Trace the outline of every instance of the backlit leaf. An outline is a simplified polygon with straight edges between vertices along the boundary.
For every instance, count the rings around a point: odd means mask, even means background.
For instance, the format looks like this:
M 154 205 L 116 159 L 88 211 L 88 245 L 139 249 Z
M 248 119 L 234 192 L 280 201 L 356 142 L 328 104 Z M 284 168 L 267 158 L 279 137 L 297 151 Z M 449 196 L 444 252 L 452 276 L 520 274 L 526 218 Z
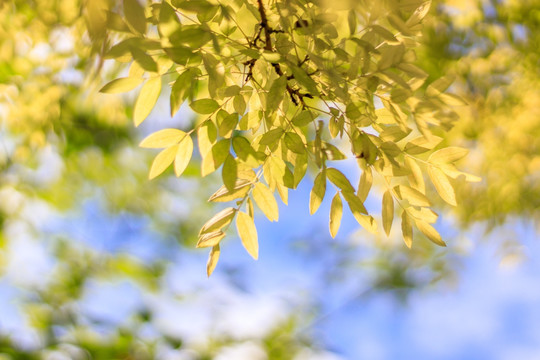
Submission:
M 401 225 L 403 237 L 405 243 L 408 248 L 412 247 L 413 236 L 413 232 L 412 223 L 410 218 L 405 209 L 402 213 L 402 220 Z
M 287 79 L 285 75 L 280 77 L 273 82 L 267 95 L 267 106 L 266 110 L 273 112 L 277 110 L 280 104 L 283 99 L 287 83 Z
M 270 221 L 278 221 L 279 215 L 278 206 L 274 196 L 269 188 L 262 183 L 258 182 L 254 186 L 252 194 L 255 201 L 257 205 L 262 211 L 265 215 Z
M 220 187 L 209 199 L 208 201 L 215 202 L 226 202 L 240 198 L 242 198 L 247 194 L 251 187 L 250 188 L 251 181 L 244 179 L 237 179 L 233 191 L 229 191 L 225 186 Z
M 129 77 L 124 77 L 113 80 L 102 87 L 99 91 L 103 93 L 121 93 L 133 90 L 134 89 L 141 84 L 144 80 L 143 78 Z
M 425 193 L 425 184 L 422 172 L 419 165 L 417 164 L 416 160 L 412 159 L 411 157 L 405 156 L 404 163 L 406 168 L 410 170 L 411 173 L 408 177 L 411 187 L 421 192 L 421 193 Z
M 363 203 L 366 199 L 372 186 L 373 178 L 371 167 L 368 167 L 363 171 L 359 181 L 357 195 Z
M 169 128 L 171 129 L 163 129 L 158 131 L 151 134 L 141 141 L 139 146 L 145 148 L 165 148 L 177 144 L 186 136 L 186 132 L 176 129 Z
M 437 191 L 441 198 L 449 204 L 455 206 L 457 205 L 456 200 L 455 192 L 453 187 L 445 174 L 439 169 L 433 166 L 428 166 L 428 172 L 429 176 Z
M 437 245 L 444 247 L 446 247 L 446 244 L 442 239 L 440 235 L 433 226 L 432 226 L 426 222 L 421 220 L 416 220 L 415 223 L 418 229 L 431 241 Z
M 394 190 L 400 199 L 408 201 L 411 205 L 416 206 L 429 206 L 431 205 L 428 198 L 423 194 L 417 190 L 405 185 L 398 185 L 394 187 Z
M 330 233 L 333 239 L 336 236 L 340 227 L 342 217 L 343 209 L 341 198 L 338 191 L 333 199 L 331 204 L 330 215 L 330 221 L 329 223 Z
M 206 233 L 200 236 L 196 245 L 197 248 L 213 247 L 214 246 L 219 245 L 220 241 L 227 235 L 220 230 L 217 231 L 209 233 Z
M 247 252 L 256 260 L 258 259 L 258 249 L 259 251 L 257 231 L 253 219 L 249 215 L 243 212 L 238 212 L 236 220 L 237 231 L 243 245 Z
M 388 190 L 383 194 L 382 203 L 382 215 L 383 227 L 385 232 L 387 236 L 389 236 L 394 216 L 394 203 L 391 192 Z
M 222 179 L 224 184 L 229 191 L 233 191 L 236 183 L 237 175 L 237 165 L 236 161 L 232 155 L 228 154 L 224 162 L 222 170 Z
M 151 166 L 149 174 L 149 179 L 153 179 L 165 171 L 172 163 L 175 159 L 176 153 L 179 145 L 174 145 L 163 150 L 156 156 Z
M 326 189 L 326 173 L 322 170 L 317 176 L 314 181 L 314 185 L 311 191 L 310 196 L 310 202 L 309 206 L 311 215 L 315 213 L 318 209 L 325 195 Z
M 181 141 L 178 146 L 178 149 L 176 153 L 174 168 L 175 168 L 175 173 L 177 177 L 181 176 L 181 175 L 187 167 L 191 159 L 193 152 L 193 142 L 190 136 L 186 135 Z
M 207 276 L 209 277 L 213 272 L 218 262 L 220 254 L 220 248 L 219 244 L 214 246 L 213 245 L 211 252 L 210 252 L 207 264 Z
M 130 26 L 137 32 L 141 34 L 146 34 L 146 17 L 144 11 L 144 9 L 137 0 L 124 0 L 123 3 L 124 13 L 127 21 Z
M 407 143 L 404 149 L 408 154 L 413 155 L 424 153 L 431 150 L 437 146 L 443 139 L 439 137 L 432 135 L 431 138 L 421 137 L 416 138 Z
M 139 126 L 147 117 L 150 113 L 155 105 L 158 99 L 161 92 L 161 88 L 162 84 L 160 76 L 150 78 L 144 85 L 143 85 L 139 94 L 136 101 L 134 108 L 134 120 L 135 126 Z
M 200 100 L 193 101 L 190 105 L 190 106 L 194 112 L 201 114 L 211 114 L 216 111 L 219 107 L 219 105 L 216 100 L 210 99 L 198 99 Z
M 203 234 L 210 233 L 220 230 L 226 226 L 231 222 L 235 215 L 236 209 L 231 207 L 227 207 L 229 208 L 224 209 L 216 214 L 204 224 L 199 233 L 199 236 L 202 236 Z
M 468 149 L 457 147 L 448 147 L 436 151 L 431 154 L 428 159 L 428 162 L 437 163 L 452 163 L 461 159 L 467 155 L 469 151 Z
M 349 181 L 342 172 L 334 168 L 328 168 L 326 171 L 327 176 L 330 181 L 339 188 L 344 191 L 353 192 L 355 191 L 353 187 Z

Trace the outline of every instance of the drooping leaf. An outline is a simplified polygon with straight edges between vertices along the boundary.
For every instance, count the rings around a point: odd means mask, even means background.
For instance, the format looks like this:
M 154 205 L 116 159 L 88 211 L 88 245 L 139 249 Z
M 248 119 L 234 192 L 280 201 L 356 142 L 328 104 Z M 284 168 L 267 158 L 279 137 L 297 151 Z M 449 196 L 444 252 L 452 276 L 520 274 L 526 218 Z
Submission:
M 175 160 L 174 169 L 175 167 L 175 173 L 177 177 L 181 176 L 184 171 L 187 167 L 191 159 L 193 152 L 193 141 L 189 135 L 186 135 L 180 142 L 178 145 L 178 149 L 176 153 Z
M 453 187 L 445 174 L 439 169 L 433 166 L 428 166 L 428 173 L 431 180 L 441 198 L 449 204 L 455 206 L 457 205 L 456 200 L 455 192 Z
M 169 128 L 160 130 L 151 134 L 141 141 L 139 146 L 145 148 L 165 148 L 177 144 L 186 136 L 185 132 L 178 129 Z
M 220 247 L 218 243 L 217 245 L 213 246 L 209 255 L 208 261 L 207 264 L 207 275 L 208 277 L 212 274 L 216 267 L 219 259 L 220 253 Z
M 398 185 L 394 187 L 394 190 L 400 199 L 408 201 L 411 205 L 418 206 L 430 206 L 431 204 L 428 198 L 423 194 L 417 190 L 405 185 Z
M 285 143 L 287 147 L 287 148 L 294 152 L 298 154 L 302 154 L 306 152 L 305 145 L 301 138 L 298 134 L 291 132 L 286 132 L 284 138 Z
M 270 221 L 278 221 L 279 215 L 278 206 L 274 196 L 269 188 L 263 184 L 258 181 L 254 186 L 252 194 L 255 201 L 257 205 L 262 211 L 265 215 Z
M 421 192 L 421 193 L 425 193 L 425 184 L 422 172 L 419 166 L 416 161 L 410 157 L 406 156 L 404 160 L 404 163 L 407 169 L 409 169 L 411 173 L 408 177 L 411 187 Z
M 124 77 L 113 80 L 102 87 L 98 92 L 114 94 L 115 93 L 121 93 L 130 91 L 134 89 L 141 84 L 144 80 L 143 78 L 131 77 Z
M 405 243 L 408 248 L 412 247 L 413 236 L 413 232 L 412 223 L 410 218 L 406 211 L 404 210 L 401 217 L 402 219 L 401 225 L 403 238 Z
M 153 179 L 165 171 L 172 163 L 175 159 L 176 153 L 179 145 L 174 145 L 161 151 L 155 158 L 151 166 L 149 174 L 149 179 Z
M 436 230 L 436 229 L 426 222 L 421 220 L 415 220 L 415 223 L 418 229 L 431 241 L 437 245 L 444 247 L 446 247 L 446 244 L 442 239 L 440 235 Z
M 232 155 L 228 154 L 224 162 L 222 172 L 222 179 L 224 184 L 226 188 L 230 191 L 234 190 L 237 178 L 237 165 L 236 161 Z
M 350 182 L 345 176 L 342 172 L 334 168 L 327 168 L 326 171 L 327 176 L 330 181 L 339 188 L 344 191 L 350 192 L 354 193 L 355 191 L 354 187 L 352 186 Z
M 441 163 L 445 164 L 448 163 L 452 163 L 461 159 L 467 155 L 469 151 L 468 149 L 457 147 L 448 147 L 436 151 L 431 154 L 428 159 L 428 162 L 435 163 Z
M 244 179 L 237 179 L 233 191 L 229 191 L 225 186 L 220 187 L 209 199 L 208 201 L 215 202 L 226 202 L 241 198 L 242 198 L 249 192 L 250 188 L 251 181 Z
M 160 95 L 162 86 L 161 77 L 157 76 L 149 79 L 143 86 L 137 98 L 134 108 L 134 120 L 135 126 L 139 126 L 147 117 L 150 113 L 155 105 Z
M 227 235 L 220 230 L 217 231 L 211 232 L 210 233 L 206 233 L 200 236 L 196 245 L 197 248 L 213 247 L 214 246 L 219 245 L 220 241 Z
M 311 191 L 310 196 L 310 201 L 309 206 L 311 216 L 317 211 L 325 195 L 326 189 L 326 173 L 322 170 L 317 176 L 314 181 L 314 185 Z
M 343 209 L 341 198 L 338 191 L 332 200 L 330 212 L 330 220 L 329 225 L 331 237 L 335 238 L 339 230 L 341 222 L 342 217 Z
M 371 167 L 368 167 L 363 171 L 359 181 L 357 195 L 363 203 L 366 199 L 372 186 L 373 178 Z
M 236 209 L 232 208 L 233 207 L 229 207 L 224 209 L 216 214 L 204 224 L 199 233 L 199 236 L 202 236 L 204 234 L 211 233 L 222 229 L 230 223 L 234 217 L 236 213 Z
M 385 232 L 387 236 L 389 236 L 391 229 L 394 216 L 394 203 L 391 192 L 388 190 L 383 194 L 382 203 L 382 215 L 383 227 Z
M 253 219 L 247 214 L 243 212 L 239 211 L 237 215 L 236 221 L 237 231 L 243 245 L 247 252 L 256 260 L 258 259 L 258 251 L 259 249 L 257 231 Z
M 146 17 L 144 12 L 144 8 L 141 6 L 137 0 L 124 0 L 123 3 L 124 13 L 127 21 L 131 28 L 140 34 L 146 34 Z

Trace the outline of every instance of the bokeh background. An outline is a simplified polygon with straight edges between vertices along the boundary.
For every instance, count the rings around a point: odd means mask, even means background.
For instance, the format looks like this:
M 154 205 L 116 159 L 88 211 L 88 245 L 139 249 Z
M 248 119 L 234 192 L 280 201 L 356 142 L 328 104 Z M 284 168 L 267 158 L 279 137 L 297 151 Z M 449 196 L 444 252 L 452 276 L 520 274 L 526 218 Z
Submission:
M 0 359 L 326 359 L 540 359 L 540 267 L 539 263 L 540 161 L 540 3 L 536 0 L 433 1 L 417 60 L 433 79 L 449 73 L 457 78 L 451 89 L 468 102 L 446 142 L 471 149 L 470 155 L 460 167 L 483 178 L 482 183 L 466 184 L 458 182 L 459 206 L 454 209 L 439 203 L 442 215 L 436 226 L 449 246 L 443 250 L 420 240 L 408 251 L 397 232 L 379 238 L 360 230 L 352 216 L 345 214 L 341 230 L 335 240 L 328 233 L 329 198 L 313 217 L 307 207 L 312 180 L 308 176 L 290 196 L 288 206 L 280 205 L 280 222 L 271 223 L 261 216 L 257 217 L 261 258 L 254 263 L 233 235 L 223 246 L 219 267 L 209 280 L 205 274 L 206 252 L 195 249 L 198 228 L 216 210 L 205 200 L 218 186 L 219 178 L 200 179 L 197 158 L 179 180 L 169 172 L 153 181 L 146 180 L 153 153 L 136 146 L 148 133 L 166 127 L 183 127 L 195 117 L 185 105 L 172 120 L 165 100 L 137 130 L 131 124 L 133 97 L 98 94 L 100 86 L 126 69 L 95 57 L 80 0 L 7 0 L 0 5 Z M 360 177 L 355 162 L 336 163 L 354 182 Z M 381 206 L 377 191 L 368 198 L 367 207 L 376 213 Z

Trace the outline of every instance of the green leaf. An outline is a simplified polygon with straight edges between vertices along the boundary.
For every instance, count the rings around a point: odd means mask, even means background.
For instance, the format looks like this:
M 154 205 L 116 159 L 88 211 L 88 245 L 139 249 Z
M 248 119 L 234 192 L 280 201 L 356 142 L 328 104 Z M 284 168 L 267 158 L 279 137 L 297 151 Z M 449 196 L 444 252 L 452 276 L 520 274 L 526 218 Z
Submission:
M 336 236 L 340 227 L 342 217 L 343 209 L 341 198 L 338 191 L 333 199 L 331 204 L 330 215 L 330 221 L 329 223 L 330 233 L 333 239 Z
M 300 154 L 302 154 L 306 152 L 305 144 L 303 143 L 302 138 L 297 134 L 292 132 L 288 132 L 285 134 L 284 141 L 287 148 L 295 153 Z
M 143 69 L 149 72 L 158 72 L 158 66 L 157 64 L 151 56 L 145 53 L 145 52 L 138 48 L 132 47 L 130 50 L 132 54 L 134 61 Z
M 428 174 L 438 193 L 444 201 L 453 206 L 457 206 L 455 192 L 453 187 L 445 174 L 439 169 L 430 165 L 428 168 Z
M 259 142 L 259 144 L 264 145 L 269 145 L 275 143 L 280 139 L 284 132 L 285 131 L 281 128 L 275 128 L 265 133 L 261 138 Z
M 431 241 L 437 245 L 444 247 L 446 247 L 446 244 L 442 239 L 440 235 L 436 230 L 436 229 L 426 222 L 421 220 L 415 220 L 415 223 L 418 229 Z
M 306 88 L 311 95 L 314 96 L 319 95 L 318 89 L 317 88 L 317 84 L 305 71 L 305 70 L 299 67 L 295 66 L 291 66 L 291 68 L 295 80 Z
M 429 97 L 433 97 L 437 96 L 442 93 L 452 84 L 454 80 L 454 76 L 446 76 L 436 80 L 427 87 L 426 91 L 426 95 Z
M 398 185 L 393 188 L 399 198 L 403 200 L 407 200 L 411 205 L 416 206 L 429 206 L 431 205 L 428 198 L 423 194 L 417 190 L 405 185 Z
M 354 187 L 351 184 L 347 178 L 338 170 L 334 168 L 328 168 L 326 171 L 327 176 L 330 181 L 339 188 L 344 191 L 350 192 L 354 193 L 355 191 Z
M 403 237 L 405 243 L 408 248 L 412 247 L 413 236 L 413 232 L 412 223 L 410 218 L 405 209 L 402 213 L 402 220 L 401 225 Z
M 165 148 L 177 144 L 186 136 L 186 132 L 176 129 L 169 128 L 171 129 L 166 129 L 160 130 L 151 134 L 142 140 L 139 146 L 145 148 Z
M 258 249 L 259 251 L 257 231 L 253 220 L 250 216 L 243 212 L 238 212 L 236 220 L 237 231 L 243 245 L 247 252 L 256 260 L 258 259 Z
M 254 186 L 252 195 L 257 205 L 262 211 L 269 220 L 273 222 L 278 220 L 279 216 L 278 206 L 274 196 L 269 188 L 263 184 L 258 181 Z
M 313 114 L 310 111 L 304 110 L 292 119 L 293 124 L 297 126 L 302 127 L 307 125 L 313 122 L 314 118 Z
M 236 161 L 232 155 L 228 154 L 224 162 L 222 170 L 222 179 L 224 184 L 229 191 L 233 191 L 236 183 L 237 175 L 237 165 Z
M 135 126 L 139 126 L 147 117 L 150 113 L 155 105 L 158 99 L 161 92 L 161 85 L 162 87 L 161 77 L 157 76 L 149 79 L 143 86 L 139 94 L 134 107 L 134 120 Z
M 207 276 L 209 277 L 213 272 L 218 262 L 220 254 L 220 248 L 219 244 L 212 247 L 207 264 Z
M 436 151 L 429 156 L 428 162 L 437 163 L 451 163 L 460 160 L 468 154 L 469 150 L 464 148 L 456 147 L 448 147 Z
M 391 229 L 394 216 L 394 202 L 391 194 L 388 189 L 383 195 L 382 202 L 382 215 L 383 227 L 385 232 L 387 236 L 389 236 Z
M 144 8 L 141 6 L 137 0 L 124 0 L 123 3 L 124 13 L 127 21 L 131 28 L 140 34 L 146 34 L 146 17 L 144 12 Z
M 151 166 L 149 174 L 149 179 L 153 179 L 162 173 L 171 165 L 175 158 L 176 153 L 179 145 L 174 145 L 163 150 L 156 156 Z
M 124 77 L 113 80 L 102 87 L 98 92 L 114 94 L 115 93 L 121 93 L 133 90 L 135 88 L 141 84 L 145 80 L 142 78 L 128 77 Z
M 170 96 L 170 100 L 171 118 L 177 112 L 184 101 L 189 95 L 191 91 L 196 75 L 196 70 L 188 69 L 181 74 L 180 74 L 174 83 L 172 87 Z
M 216 143 L 208 153 L 203 156 L 203 160 L 201 166 L 201 175 L 204 177 L 218 169 L 223 163 L 229 154 L 230 140 L 222 139 Z
M 367 212 L 362 202 L 354 193 L 346 191 L 341 191 L 344 197 L 348 204 L 350 210 L 357 221 L 362 227 L 372 233 L 376 234 L 377 229 L 377 225 L 373 217 L 367 214 Z
M 229 207 L 222 210 L 216 214 L 204 224 L 199 233 L 199 237 L 207 233 L 211 233 L 221 229 L 228 225 L 234 217 L 236 213 L 236 209 L 232 208 L 233 207 Z
M 326 189 L 326 175 L 325 171 L 321 171 L 317 176 L 314 181 L 314 185 L 311 191 L 310 196 L 310 201 L 309 206 L 311 216 L 317 211 L 325 195 Z
M 174 169 L 175 167 L 175 173 L 177 177 L 181 176 L 184 171 L 187 167 L 191 159 L 193 151 L 193 141 L 189 135 L 186 135 L 181 141 L 178 146 L 178 149 L 176 153 L 175 160 Z
M 219 110 L 219 105 L 216 100 L 210 99 L 201 99 L 199 100 L 193 101 L 190 105 L 190 106 L 194 112 L 201 114 L 211 114 L 217 110 L 218 108 Z
M 368 167 L 363 171 L 359 181 L 357 195 L 363 203 L 366 199 L 368 195 L 372 185 L 373 181 L 373 177 L 371 167 Z
M 283 99 L 286 90 L 287 80 L 286 76 L 282 76 L 275 80 L 272 84 L 268 93 L 267 98 L 267 106 L 266 110 L 270 112 L 278 111 L 277 110 Z

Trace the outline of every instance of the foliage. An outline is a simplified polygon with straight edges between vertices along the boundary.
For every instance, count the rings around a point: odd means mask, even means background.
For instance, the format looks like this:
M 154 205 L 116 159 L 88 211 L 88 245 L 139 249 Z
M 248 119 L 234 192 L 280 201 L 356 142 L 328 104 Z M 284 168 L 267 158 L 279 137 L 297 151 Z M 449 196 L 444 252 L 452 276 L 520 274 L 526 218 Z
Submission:
M 163 1 L 142 8 L 136 0 L 125 0 L 122 12 L 109 12 L 105 24 L 118 41 L 105 52 L 104 57 L 131 63 L 128 76 L 116 79 L 104 86 L 101 92 L 114 93 L 131 90 L 142 83 L 134 108 L 133 120 L 137 127 L 149 115 L 162 90 L 162 83 L 171 80 L 170 105 L 171 115 L 175 114 L 185 99 L 199 118 L 189 130 L 165 129 L 148 136 L 140 146 L 162 148 L 151 166 L 150 178 L 156 177 L 174 163 L 175 173 L 180 176 L 192 156 L 194 136 L 201 158 L 201 177 L 221 169 L 223 186 L 210 197 L 210 201 L 235 203 L 210 219 L 201 229 L 198 247 L 212 247 L 207 272 L 212 272 L 219 257 L 219 245 L 234 218 L 243 245 L 252 257 L 258 258 L 257 232 L 253 223 L 255 204 L 271 222 L 279 218 L 275 192 L 286 205 L 289 189 L 296 189 L 309 167 L 317 173 L 311 195 L 310 214 L 316 212 L 327 191 L 327 181 L 333 185 L 334 199 L 330 215 L 331 235 L 338 233 L 343 199 L 360 225 L 370 232 L 377 233 L 377 223 L 364 204 L 374 180 L 383 182 L 386 189 L 382 204 L 383 231 L 390 234 L 396 205 L 406 246 L 413 246 L 413 226 L 436 245 L 446 245 L 432 225 L 439 217 L 431 208 L 424 179 L 427 174 L 443 201 L 456 206 L 453 178 L 464 177 L 470 181 L 479 181 L 477 177 L 459 171 L 453 164 L 468 154 L 466 149 L 454 147 L 437 148 L 458 116 L 452 107 L 465 105 L 459 97 L 445 92 L 453 80 L 445 76 L 426 84 L 428 74 L 416 65 L 415 51 L 424 18 L 430 7 L 429 1 L 410 1 L 390 3 L 341 1 L 335 2 L 297 0 L 268 2 L 240 0 L 223 3 L 203 0 Z M 332 162 L 355 157 L 363 173 L 356 188 Z

